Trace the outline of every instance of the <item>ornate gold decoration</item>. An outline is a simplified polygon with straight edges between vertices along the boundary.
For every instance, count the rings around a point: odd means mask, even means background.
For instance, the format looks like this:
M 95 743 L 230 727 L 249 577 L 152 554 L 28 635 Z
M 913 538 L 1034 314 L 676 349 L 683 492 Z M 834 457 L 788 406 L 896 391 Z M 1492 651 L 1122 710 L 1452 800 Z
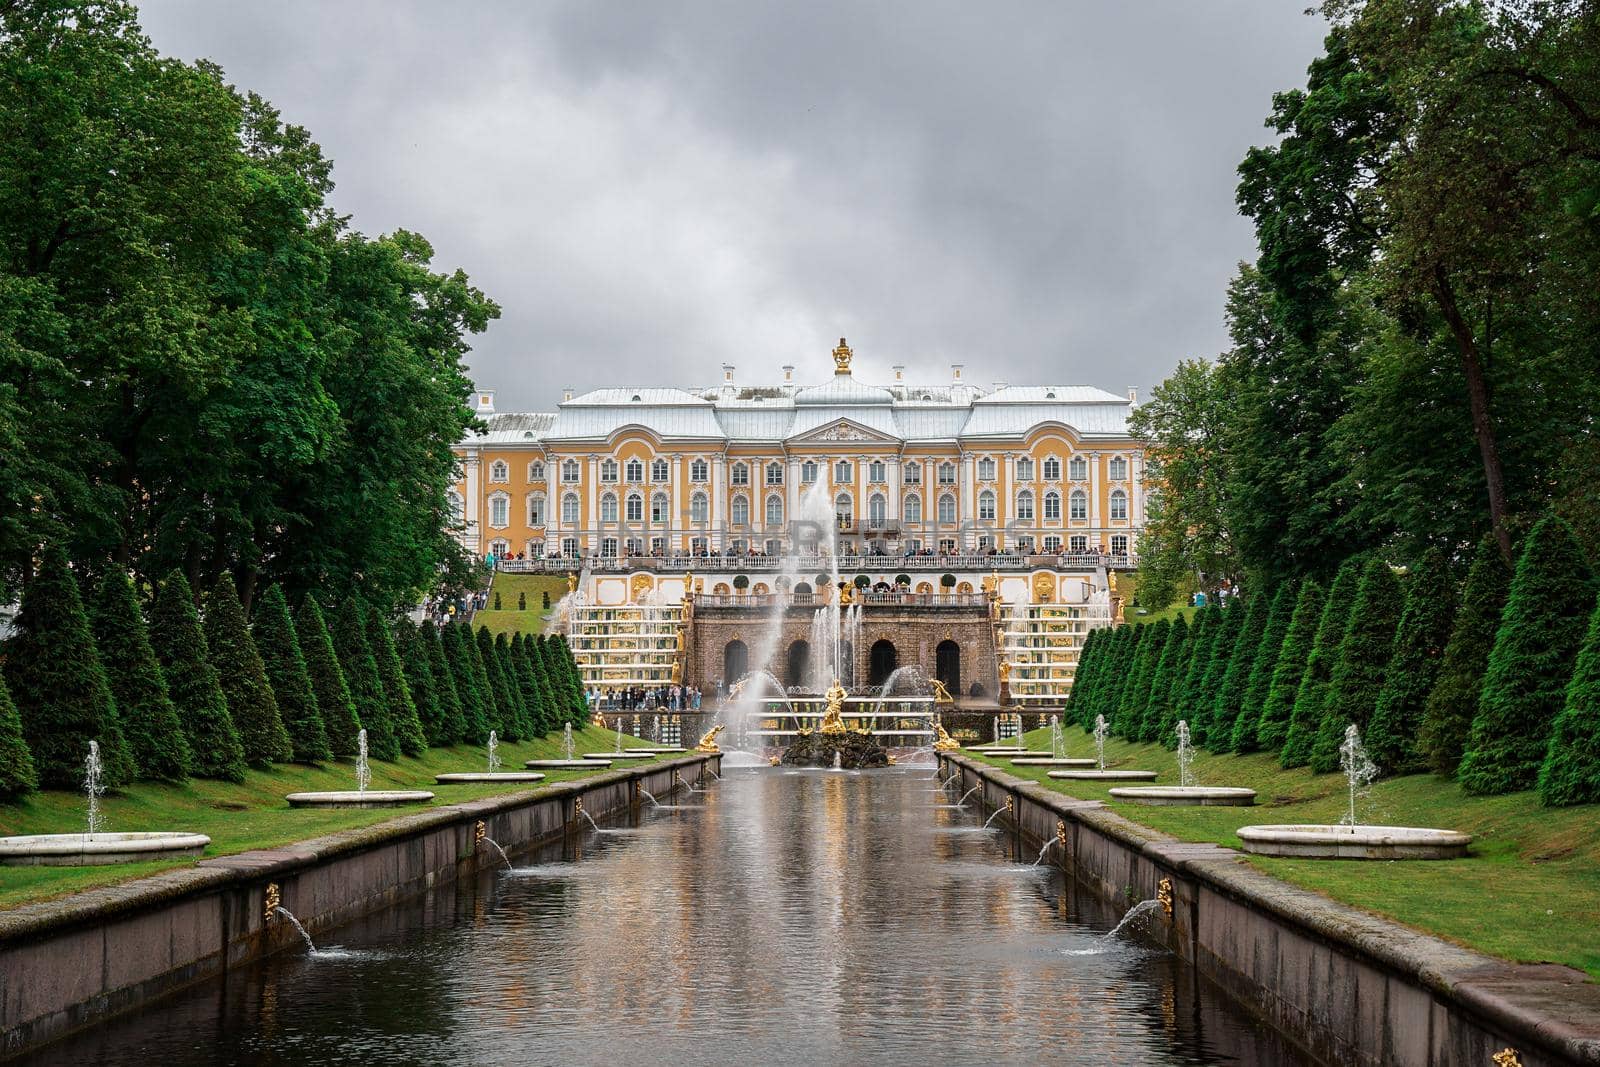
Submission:
M 474 840 L 475 846 L 480 845 L 486 839 L 486 824 L 484 820 L 477 820 L 474 826 Z
M 820 441 L 872 441 L 880 439 L 845 421 L 841 421 L 816 432 L 810 439 Z
M 1001 658 L 998 662 L 998 669 L 999 681 L 1003 685 L 1008 682 L 1012 668 L 1008 661 Z
M 702 736 L 696 746 L 696 751 L 708 753 L 719 753 L 720 749 L 716 741 L 717 736 L 725 729 L 725 724 L 716 724 Z
M 584 813 L 584 809 L 581 796 L 574 796 L 573 817 L 574 821 Z
M 847 693 L 838 680 L 834 679 L 833 683 L 824 694 L 827 705 L 826 711 L 819 727 L 820 732 L 827 734 L 842 733 L 847 731 L 841 712 L 842 705 Z
M 1054 601 L 1056 580 L 1054 574 L 1043 572 L 1035 575 L 1033 582 L 1033 595 L 1035 603 L 1046 603 Z
M 897 762 L 896 757 L 892 754 L 888 754 L 886 757 L 889 765 L 895 765 Z
M 942 681 L 938 679 L 930 679 L 930 685 L 935 703 L 946 704 L 952 704 L 954 701 L 952 696 Z
M 771 756 L 767 758 L 770 766 L 779 766 L 781 762 L 781 758 L 778 756 Z
M 852 350 L 847 346 L 845 337 L 841 337 L 838 345 L 832 353 L 836 368 L 835 375 L 849 375 L 851 370 Z
M 578 579 L 576 573 L 569 571 L 567 578 L 568 594 L 570 595 L 576 592 Z
M 1173 887 L 1172 880 L 1168 877 L 1162 877 L 1158 883 L 1157 899 L 1169 920 L 1173 914 Z
M 1065 858 L 1067 845 L 1067 827 L 1064 820 L 1058 819 L 1056 824 L 1055 837 L 1057 843 L 1061 851 L 1061 856 Z
M 679 686 L 682 682 L 682 673 L 683 667 L 681 661 L 675 658 L 671 665 L 670 678 L 670 684 Z
M 592 713 L 591 721 L 591 725 L 601 729 L 607 729 L 606 721 L 603 714 L 597 711 Z
M 277 909 L 281 906 L 281 891 L 277 883 L 269 883 L 265 889 L 264 922 L 270 923 L 276 916 Z
M 1515 1049 L 1508 1047 L 1495 1054 L 1491 1058 L 1496 1067 L 1523 1067 L 1518 1055 Z
M 848 582 L 839 582 L 840 595 L 839 602 L 840 606 L 847 606 L 852 604 L 854 595 L 853 586 Z
M 936 738 L 932 747 L 937 751 L 955 751 L 961 748 L 961 744 L 950 736 L 940 723 L 935 722 L 934 727 Z
M 633 603 L 639 603 L 641 596 L 649 592 L 653 584 L 653 578 L 647 573 L 638 573 L 632 576 L 630 594 Z

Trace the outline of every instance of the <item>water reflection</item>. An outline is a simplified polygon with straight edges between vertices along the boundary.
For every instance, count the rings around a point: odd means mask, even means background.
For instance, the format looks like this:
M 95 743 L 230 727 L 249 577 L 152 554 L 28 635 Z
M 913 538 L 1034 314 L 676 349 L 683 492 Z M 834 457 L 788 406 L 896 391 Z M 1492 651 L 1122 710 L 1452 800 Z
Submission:
M 447 887 L 320 938 L 337 950 L 315 959 L 291 952 L 239 970 L 149 1011 L 47 1049 L 34 1062 L 290 1065 L 362 1062 L 451 1064 L 879 1062 L 1165 1064 L 1290 1064 L 1303 1062 L 1167 954 L 1103 937 L 1114 916 L 1049 865 L 1034 868 L 1008 833 L 975 829 L 987 812 L 936 809 L 925 769 L 860 774 L 750 772 L 731 774 L 694 808 L 646 810 L 611 833 L 585 832 L 554 848 L 517 856 L 518 869 Z

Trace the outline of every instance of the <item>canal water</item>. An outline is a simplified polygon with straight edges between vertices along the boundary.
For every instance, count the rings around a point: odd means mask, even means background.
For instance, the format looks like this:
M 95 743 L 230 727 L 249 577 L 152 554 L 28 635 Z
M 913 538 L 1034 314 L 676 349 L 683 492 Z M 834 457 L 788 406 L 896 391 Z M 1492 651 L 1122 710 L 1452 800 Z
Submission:
M 1038 866 L 999 825 L 981 830 L 986 811 L 954 809 L 924 767 L 865 772 L 733 771 L 705 791 L 543 850 L 512 856 L 515 868 L 447 887 L 324 935 L 318 952 L 287 951 L 44 1050 L 30 1062 L 117 1065 L 527 1064 L 1014 1063 L 1165 1065 L 1307 1063 L 1179 961 L 1131 936 L 1107 937 L 1115 916 L 1051 865 Z

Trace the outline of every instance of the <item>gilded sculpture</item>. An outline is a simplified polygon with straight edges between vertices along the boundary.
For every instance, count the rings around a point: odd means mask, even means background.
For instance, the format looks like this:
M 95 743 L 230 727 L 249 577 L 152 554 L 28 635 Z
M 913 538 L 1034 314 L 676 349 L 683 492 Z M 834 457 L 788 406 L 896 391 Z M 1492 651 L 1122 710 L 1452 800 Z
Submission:
M 959 750 L 961 746 L 943 727 L 940 723 L 934 722 L 934 729 L 936 737 L 932 747 L 937 751 L 952 751 Z
M 716 740 L 717 736 L 725 729 L 725 724 L 716 724 L 702 736 L 696 746 L 696 752 L 714 753 L 721 752 Z
M 848 375 L 851 370 L 852 350 L 847 346 L 845 337 L 841 337 L 838 346 L 834 349 L 832 354 L 835 364 L 837 375 Z
M 847 692 L 836 678 L 824 694 L 827 704 L 826 711 L 819 727 L 819 732 L 827 734 L 847 732 L 847 728 L 844 722 L 841 709 Z

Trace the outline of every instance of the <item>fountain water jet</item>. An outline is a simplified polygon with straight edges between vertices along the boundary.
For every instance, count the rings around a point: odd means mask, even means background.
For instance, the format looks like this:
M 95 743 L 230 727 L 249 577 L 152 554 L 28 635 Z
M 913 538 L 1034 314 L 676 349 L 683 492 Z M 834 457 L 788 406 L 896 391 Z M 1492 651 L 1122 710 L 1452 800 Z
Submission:
M 499 782 L 536 782 L 544 779 L 545 775 L 537 772 L 523 771 L 501 771 L 502 762 L 498 755 L 498 739 L 496 731 L 490 731 L 486 749 L 486 762 L 487 770 L 483 772 L 459 772 L 443 773 L 435 775 L 436 784 L 492 783 Z
M 334 791 L 300 792 L 288 794 L 285 798 L 290 807 L 343 807 L 366 808 L 389 807 L 427 802 L 435 798 L 432 792 L 417 790 L 370 790 L 371 772 L 368 760 L 367 731 L 363 729 L 358 732 L 355 771 L 357 789 L 353 791 Z
M 1092 780 L 1154 780 L 1158 776 L 1156 771 L 1112 769 L 1105 769 L 1105 745 L 1109 728 L 1103 715 L 1097 715 L 1094 730 L 1097 768 L 1054 770 L 1047 772 L 1051 779 Z
M 528 768 L 559 769 L 586 768 L 609 766 L 611 762 L 610 757 L 597 754 L 597 758 L 574 759 L 574 740 L 570 721 L 563 728 L 562 746 L 563 754 L 560 759 L 534 759 L 526 761 L 524 766 Z
M 1156 806 L 1252 806 L 1256 796 L 1255 790 L 1238 787 L 1214 787 L 1197 785 L 1192 767 L 1195 753 L 1186 719 L 1180 720 L 1175 728 L 1178 741 L 1177 757 L 1180 781 L 1179 786 L 1158 786 L 1115 788 L 1108 791 L 1113 798 Z

